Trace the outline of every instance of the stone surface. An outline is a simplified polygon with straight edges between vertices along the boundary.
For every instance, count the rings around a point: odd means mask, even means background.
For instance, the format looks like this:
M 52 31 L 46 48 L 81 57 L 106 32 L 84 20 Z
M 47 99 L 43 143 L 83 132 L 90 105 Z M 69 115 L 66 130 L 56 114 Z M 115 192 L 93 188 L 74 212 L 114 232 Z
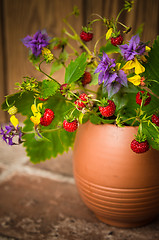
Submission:
M 13 146 L 11 146 L 7 145 L 0 137 L 0 164 L 5 166 L 9 166 L 9 165 L 21 162 L 28 161 L 29 161 L 28 157 L 26 156 L 25 149 L 21 146 L 23 145 L 15 146 L 17 145 Z
M 114 228 L 116 227 L 109 226 L 99 221 L 95 216 L 84 204 L 80 198 L 73 180 L 72 173 L 72 151 L 59 157 L 36 165 L 29 163 L 29 161 L 22 146 L 11 147 L 0 141 L 0 228 L 0 240 L 159 240 L 159 219 L 143 227 L 130 229 Z
M 36 164 L 30 163 L 32 162 L 27 163 L 27 165 L 32 167 L 37 168 L 43 169 L 56 173 L 62 174 L 66 176 L 73 176 L 72 161 L 72 150 L 69 150 L 67 154 L 66 152 L 62 155 L 58 155 L 57 158 L 52 158 L 49 160 L 44 161 L 46 162 L 41 162 Z
M 77 192 L 75 185 L 66 183 L 61 183 L 51 180 L 43 178 L 23 175 L 17 175 L 1 184 L 0 189 L 1 196 L 0 199 L 0 236 L 2 236 L 2 240 L 10 240 L 8 239 L 17 240 L 62 240 L 105 240 L 103 239 L 112 240 L 159 240 L 159 220 L 152 223 L 144 227 L 131 229 L 123 229 L 112 227 L 98 221 L 94 215 L 82 202 Z

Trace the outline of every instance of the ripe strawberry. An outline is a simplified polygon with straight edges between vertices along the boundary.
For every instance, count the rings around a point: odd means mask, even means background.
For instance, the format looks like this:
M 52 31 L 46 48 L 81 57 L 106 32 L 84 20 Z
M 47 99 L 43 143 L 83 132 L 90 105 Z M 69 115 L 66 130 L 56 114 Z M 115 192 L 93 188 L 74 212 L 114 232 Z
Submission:
M 92 77 L 90 73 L 90 72 L 85 71 L 85 72 L 82 78 L 82 85 L 84 86 L 90 83 L 92 79 Z
M 111 44 L 115 46 L 120 45 L 121 45 L 123 41 L 123 37 L 120 35 L 116 37 L 112 37 L 111 40 Z
M 87 105 L 83 102 L 85 102 L 89 99 L 88 98 L 87 94 L 83 93 L 79 96 L 79 99 L 78 99 L 74 102 L 78 110 L 81 110 Z
M 41 101 L 47 101 L 49 99 L 47 98 L 39 98 L 41 97 L 37 98 Z
M 76 119 L 71 122 L 70 122 L 65 119 L 63 122 L 63 127 L 66 131 L 71 132 L 77 131 L 76 130 L 78 127 L 78 121 Z
M 88 99 L 88 95 L 84 93 L 83 93 L 78 97 L 83 101 L 87 101 Z
M 79 99 L 78 99 L 73 103 L 75 104 L 77 109 L 80 110 L 82 110 L 86 105 Z
M 158 116 L 155 114 L 153 114 L 151 119 L 152 119 L 153 124 L 154 122 L 159 128 L 159 116 Z
M 45 111 L 43 117 L 41 117 L 40 122 L 41 125 L 46 126 L 50 125 L 52 121 L 54 118 L 54 112 L 50 109 L 49 108 L 45 109 Z
M 149 144 L 147 140 L 146 140 L 142 142 L 138 142 L 135 138 L 133 141 L 132 139 L 131 145 L 131 149 L 136 153 L 143 153 L 149 150 Z
M 99 106 L 99 110 L 102 115 L 102 116 L 107 117 L 108 117 L 112 116 L 115 112 L 116 107 L 115 103 L 111 100 L 109 100 L 107 101 L 108 105 L 103 107 L 104 106 Z
M 61 95 L 65 96 L 67 92 L 68 84 L 64 83 L 66 84 L 62 84 L 60 87 L 60 89 Z
M 144 91 L 139 91 L 136 95 L 136 103 L 140 105 L 141 105 L 142 101 L 142 98 L 144 98 L 144 106 L 148 105 L 150 103 L 151 99 L 151 96 L 148 92 L 146 96 L 146 92 Z
M 82 31 L 80 34 L 81 41 L 82 40 L 86 42 L 91 41 L 93 37 L 93 33 L 89 32 Z

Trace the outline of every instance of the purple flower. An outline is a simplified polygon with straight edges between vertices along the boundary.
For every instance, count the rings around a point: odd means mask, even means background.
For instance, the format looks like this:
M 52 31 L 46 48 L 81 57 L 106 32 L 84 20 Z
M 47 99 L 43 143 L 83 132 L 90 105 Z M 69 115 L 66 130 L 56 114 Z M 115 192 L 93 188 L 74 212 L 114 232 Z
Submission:
M 110 97 L 119 91 L 122 85 L 127 87 L 127 79 L 126 75 L 123 70 L 116 71 L 115 68 L 116 67 L 115 60 L 108 57 L 106 53 L 103 53 L 103 56 L 97 68 L 94 73 L 98 73 L 99 71 L 98 82 L 100 84 L 104 82 L 104 88 L 105 86 L 108 92 L 108 97 Z
M 125 59 L 125 60 L 130 61 L 128 60 L 133 60 L 135 56 L 136 55 L 140 55 L 144 54 L 145 50 L 145 44 L 141 42 L 140 43 L 140 39 L 139 35 L 136 35 L 134 36 L 130 39 L 129 44 L 120 45 L 119 47 L 121 51 L 121 53 Z
M 38 30 L 40 31 L 37 31 L 33 37 L 29 36 L 29 35 L 23 39 L 22 40 L 23 44 L 28 48 L 30 48 L 32 52 L 36 57 L 40 55 L 41 53 L 42 48 L 43 48 L 50 44 L 49 43 L 50 38 L 44 30 L 42 31 Z
M 5 128 L 1 128 L 3 127 L 1 126 L 0 134 L 2 135 L 2 139 L 8 144 L 10 145 L 14 145 L 17 143 L 13 142 L 13 138 L 16 136 L 18 136 L 18 142 L 19 144 L 22 143 L 22 137 L 23 133 L 21 132 L 20 127 L 15 128 L 12 124 L 8 124 L 10 125 L 6 125 Z
M 122 85 L 126 87 L 128 86 L 127 83 L 127 77 L 123 70 L 119 70 L 117 74 L 117 76 L 114 81 L 110 82 L 108 82 L 106 86 L 108 93 L 108 97 L 111 97 L 112 96 L 119 91 L 122 86 Z

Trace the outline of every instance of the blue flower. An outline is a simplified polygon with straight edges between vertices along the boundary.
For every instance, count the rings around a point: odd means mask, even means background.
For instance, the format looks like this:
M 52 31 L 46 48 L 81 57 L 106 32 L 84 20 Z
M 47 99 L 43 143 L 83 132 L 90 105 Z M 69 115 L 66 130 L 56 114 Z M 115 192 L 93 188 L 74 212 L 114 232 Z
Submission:
M 13 138 L 17 135 L 19 138 L 18 137 L 18 142 L 19 144 L 22 143 L 22 137 L 23 133 L 21 132 L 20 127 L 15 128 L 12 124 L 8 124 L 10 125 L 6 125 L 5 128 L 4 127 L 3 129 L 1 125 L 0 134 L 2 135 L 2 139 L 8 144 L 11 145 L 13 145 L 17 144 L 13 142 Z
M 145 47 L 146 45 L 144 43 L 140 42 L 140 38 L 139 35 L 136 35 L 134 36 L 130 39 L 129 44 L 120 45 L 119 47 L 121 51 L 121 53 L 125 59 L 125 60 L 130 61 L 128 60 L 133 60 L 136 55 L 143 55 L 145 51 Z
M 29 35 L 23 39 L 22 40 L 23 44 L 28 48 L 30 48 L 32 52 L 36 57 L 40 55 L 43 48 L 47 46 L 48 44 L 49 46 L 49 41 L 50 39 L 45 30 L 41 31 L 40 30 L 36 32 L 33 37 L 29 36 Z
M 104 88 L 105 86 L 108 92 L 108 97 L 110 97 L 112 96 L 119 91 L 122 85 L 127 87 L 127 77 L 123 70 L 116 71 L 115 66 L 116 68 L 115 59 L 110 59 L 106 53 L 103 53 L 103 57 L 102 57 L 100 62 L 97 68 L 96 67 L 95 73 L 99 73 L 98 80 L 98 82 L 99 84 L 104 83 Z

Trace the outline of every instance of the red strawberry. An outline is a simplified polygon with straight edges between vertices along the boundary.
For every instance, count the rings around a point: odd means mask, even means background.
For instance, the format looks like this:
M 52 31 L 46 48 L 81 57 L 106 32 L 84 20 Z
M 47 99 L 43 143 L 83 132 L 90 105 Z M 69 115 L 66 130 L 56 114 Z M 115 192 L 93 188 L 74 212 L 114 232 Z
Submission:
M 85 86 L 85 85 L 90 83 L 92 79 L 92 77 L 90 73 L 90 72 L 85 71 L 85 72 L 82 78 L 82 85 Z
M 41 101 L 47 101 L 49 99 L 47 98 L 39 98 L 41 97 L 37 98 Z
M 83 101 L 87 101 L 88 99 L 88 95 L 84 93 L 83 93 L 78 97 Z
M 116 37 L 112 37 L 111 40 L 111 44 L 115 46 L 120 45 L 121 45 L 123 41 L 123 37 L 120 35 Z
M 115 112 L 116 107 L 115 103 L 111 100 L 106 101 L 108 102 L 108 105 L 103 107 L 104 106 L 99 106 L 99 110 L 102 115 L 103 116 L 105 117 L 109 117 L 112 116 Z
M 82 110 L 86 105 L 79 99 L 78 99 L 73 103 L 75 104 L 77 109 L 80 110 Z
M 45 111 L 43 117 L 41 117 L 40 122 L 41 125 L 46 126 L 50 125 L 52 121 L 54 118 L 54 112 L 50 109 L 46 108 L 48 109 L 45 109 Z
M 153 124 L 154 122 L 159 128 L 159 116 L 158 116 L 155 114 L 153 114 L 151 119 L 152 119 Z
M 89 32 L 82 31 L 80 34 L 81 41 L 82 40 L 86 42 L 90 41 L 90 39 L 91 41 L 93 37 L 93 33 Z
M 135 138 L 133 141 L 132 139 L 131 145 L 131 149 L 136 153 L 143 153 L 149 150 L 149 144 L 147 140 L 146 140 L 142 142 L 138 142 Z
M 78 121 L 76 119 L 71 122 L 69 122 L 65 119 L 63 122 L 63 127 L 66 131 L 71 132 L 77 131 L 76 130 L 78 127 Z
M 145 91 L 139 91 L 136 95 L 136 103 L 140 105 L 141 105 L 142 101 L 142 99 L 146 93 Z M 151 96 L 148 92 L 146 96 L 147 96 L 147 97 L 144 102 L 144 106 L 148 105 L 150 103 L 151 99 Z
M 62 84 L 60 87 L 61 96 L 62 94 L 64 97 L 67 91 L 67 88 L 68 84 L 64 83 L 66 84 Z
M 87 105 L 83 102 L 87 102 L 88 98 L 87 94 L 83 93 L 79 96 L 79 99 L 78 99 L 74 102 L 78 110 L 81 110 Z

